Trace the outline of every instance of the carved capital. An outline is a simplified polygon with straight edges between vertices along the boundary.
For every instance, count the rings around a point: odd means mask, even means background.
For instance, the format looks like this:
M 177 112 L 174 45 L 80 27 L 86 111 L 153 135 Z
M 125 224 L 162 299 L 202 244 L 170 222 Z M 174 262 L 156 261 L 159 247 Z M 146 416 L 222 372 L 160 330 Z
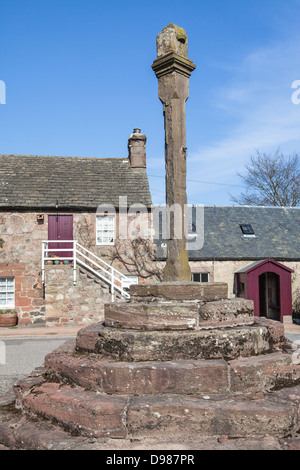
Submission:
M 152 67 L 158 79 L 163 76 L 171 73 L 176 72 L 183 75 L 188 78 L 190 77 L 191 73 L 196 67 L 194 63 L 189 59 L 185 57 L 174 52 L 170 52 L 157 59 L 153 61 Z

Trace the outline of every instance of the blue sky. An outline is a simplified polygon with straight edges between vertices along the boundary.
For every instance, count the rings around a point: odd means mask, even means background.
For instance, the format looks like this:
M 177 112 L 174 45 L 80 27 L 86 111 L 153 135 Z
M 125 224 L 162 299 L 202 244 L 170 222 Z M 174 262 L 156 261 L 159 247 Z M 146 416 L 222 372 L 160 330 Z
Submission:
M 0 0 L 0 79 L 6 83 L 6 105 L 0 105 L 0 153 L 16 154 L 107 157 L 126 157 L 128 136 L 138 126 L 147 136 L 147 164 L 153 203 L 165 202 L 164 185 L 164 134 L 162 106 L 158 98 L 157 80 L 151 66 L 156 56 L 156 35 L 167 25 L 172 22 L 184 28 L 189 38 L 189 57 L 197 66 L 190 79 L 190 97 L 186 104 L 187 140 L 188 153 L 187 166 L 187 190 L 189 203 L 225 205 L 232 204 L 229 194 L 238 194 L 243 188 L 236 172 L 243 172 L 245 165 L 256 150 L 274 152 L 279 146 L 283 154 L 291 154 L 300 151 L 300 106 L 292 103 L 292 82 L 300 79 L 300 0 L 156 0 L 135 2 L 126 0 Z

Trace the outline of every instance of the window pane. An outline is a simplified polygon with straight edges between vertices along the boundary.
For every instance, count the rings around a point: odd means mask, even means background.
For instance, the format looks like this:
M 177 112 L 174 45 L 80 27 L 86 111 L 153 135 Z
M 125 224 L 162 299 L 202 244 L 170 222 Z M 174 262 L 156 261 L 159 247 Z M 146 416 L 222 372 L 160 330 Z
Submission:
M 240 227 L 242 231 L 243 234 L 254 234 L 254 231 L 251 225 L 252 224 L 241 224 Z
M 97 216 L 96 223 L 96 234 L 97 244 L 103 244 L 101 245 L 109 244 L 113 244 L 114 242 L 115 229 L 114 231 L 115 224 L 115 217 L 113 216 Z
M 209 273 L 192 273 L 192 280 L 195 282 L 209 282 Z
M 14 278 L 10 277 L 8 278 L 0 278 L 0 306 L 3 307 L 13 307 L 14 305 Z

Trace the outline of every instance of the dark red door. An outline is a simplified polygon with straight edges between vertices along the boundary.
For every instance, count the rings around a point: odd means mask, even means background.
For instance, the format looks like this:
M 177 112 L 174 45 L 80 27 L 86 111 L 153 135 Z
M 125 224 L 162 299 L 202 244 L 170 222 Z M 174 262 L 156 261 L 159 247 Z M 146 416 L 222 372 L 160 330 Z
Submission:
M 73 243 L 59 243 L 59 240 L 73 240 L 73 215 L 48 215 L 48 240 L 57 240 L 57 243 L 49 243 L 49 248 L 58 250 L 55 252 L 49 252 L 53 255 L 64 257 L 72 257 L 73 255 L 72 251 L 68 252 L 63 252 L 59 251 L 59 248 L 67 249 L 68 248 L 73 248 Z

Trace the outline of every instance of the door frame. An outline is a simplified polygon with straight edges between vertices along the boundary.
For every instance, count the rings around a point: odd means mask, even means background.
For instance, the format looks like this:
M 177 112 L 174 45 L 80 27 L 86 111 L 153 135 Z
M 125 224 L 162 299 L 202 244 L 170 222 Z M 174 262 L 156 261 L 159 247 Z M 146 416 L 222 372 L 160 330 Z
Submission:
M 59 248 L 63 249 L 72 248 L 73 249 L 73 242 L 67 243 L 59 243 L 58 239 L 59 240 L 73 240 L 73 223 L 74 221 L 73 214 L 48 214 L 48 241 L 53 240 L 57 243 L 49 243 L 49 248 L 53 249 L 57 248 L 57 252 L 51 252 L 55 257 L 55 255 L 60 257 L 65 256 L 69 258 L 73 256 L 73 250 L 69 252 L 63 252 L 59 251 Z M 63 232 L 60 232 L 61 226 L 59 223 L 63 220 L 64 217 L 71 217 L 69 227 L 70 229 L 67 237 L 63 235 Z M 55 228 L 53 231 L 53 227 Z M 60 237 L 63 236 L 63 238 Z
M 281 296 L 280 291 L 280 275 L 275 272 L 266 271 L 259 275 L 259 294 L 260 316 L 270 319 L 280 321 L 280 310 L 281 312 L 280 303 Z M 275 304 L 273 308 L 277 310 L 272 319 L 271 310 L 272 306 L 269 304 L 270 298 L 270 290 L 274 288 L 276 292 L 272 292 L 275 299 Z
M 266 272 L 273 272 L 279 276 L 280 307 L 280 321 L 283 322 L 284 316 L 292 316 L 292 296 L 291 275 L 294 271 L 286 266 L 271 258 L 265 260 L 246 270 L 247 276 L 247 298 L 254 301 L 254 310 L 255 316 L 260 316 L 259 282 L 259 276 Z

